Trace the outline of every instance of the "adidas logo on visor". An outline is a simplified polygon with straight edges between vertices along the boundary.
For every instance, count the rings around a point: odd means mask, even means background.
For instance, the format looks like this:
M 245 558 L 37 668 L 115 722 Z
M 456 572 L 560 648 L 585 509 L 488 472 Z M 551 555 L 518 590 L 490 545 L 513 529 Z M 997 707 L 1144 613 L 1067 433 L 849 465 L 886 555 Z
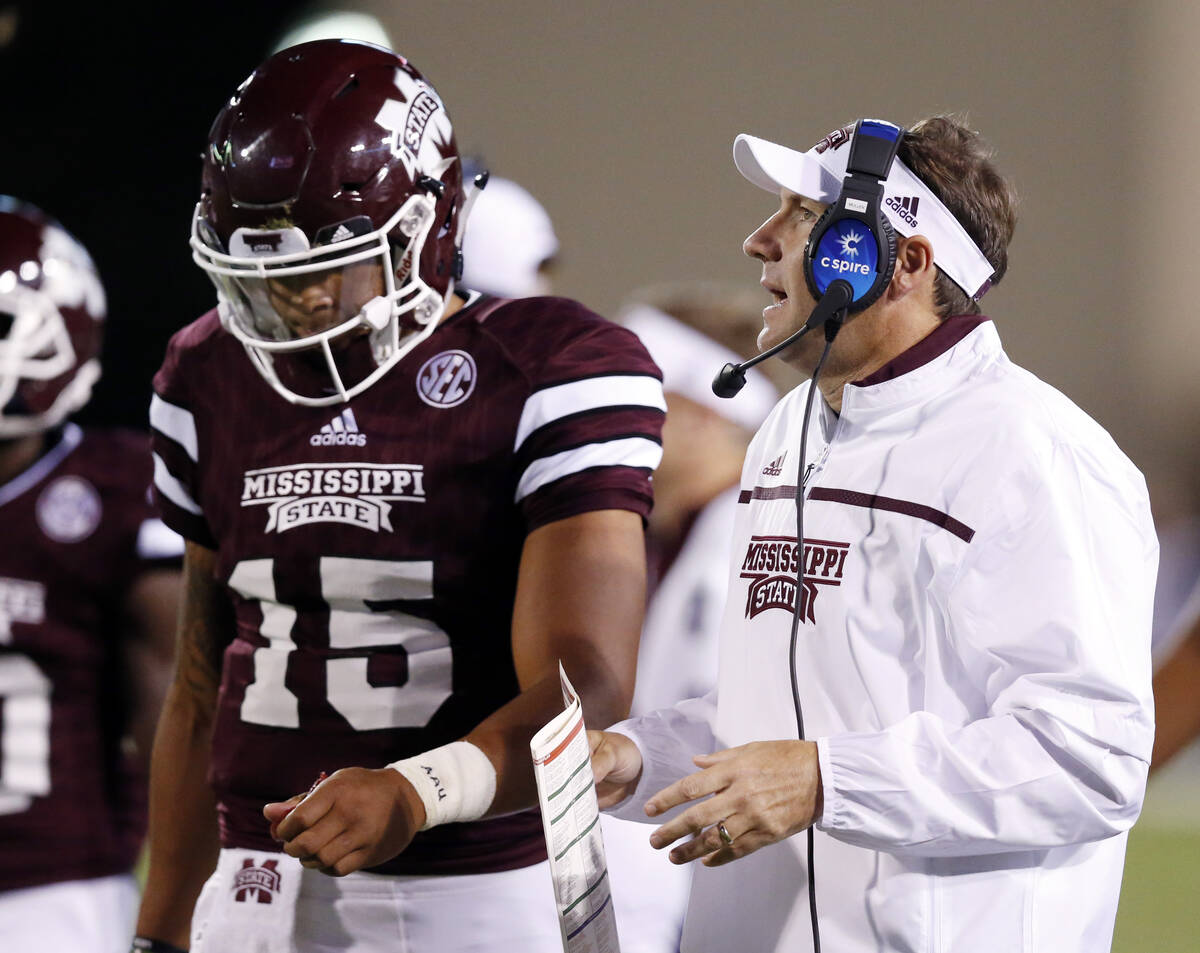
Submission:
M 890 196 L 885 200 L 885 205 L 904 221 L 914 228 L 918 226 L 917 213 L 920 198 L 915 196 L 905 197 Z
M 310 437 L 310 445 L 315 446 L 345 445 L 352 446 L 364 446 L 367 440 L 366 435 L 360 432 L 353 412 L 350 408 L 346 408 L 316 433 Z

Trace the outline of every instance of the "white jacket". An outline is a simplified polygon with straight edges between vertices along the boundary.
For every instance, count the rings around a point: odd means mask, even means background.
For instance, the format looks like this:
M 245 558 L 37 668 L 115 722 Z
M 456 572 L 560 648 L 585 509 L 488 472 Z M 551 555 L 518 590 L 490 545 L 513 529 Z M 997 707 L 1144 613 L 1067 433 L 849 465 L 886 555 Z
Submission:
M 992 323 L 955 317 L 863 385 L 847 385 L 839 417 L 817 398 L 810 427 L 805 512 L 805 577 L 797 661 L 806 735 L 817 740 L 825 801 L 814 846 L 818 914 L 825 953 L 989 953 L 1092 953 L 1110 948 L 1127 832 L 1140 811 L 1153 735 L 1149 637 L 1158 549 L 1143 478 L 1103 430 L 1065 397 L 1007 359 Z M 793 497 L 806 384 L 784 398 L 753 439 L 743 473 L 715 693 L 618 725 L 638 743 L 646 763 L 639 790 L 612 813 L 646 821 L 641 807 L 650 795 L 695 769 L 690 755 L 761 740 L 797 737 L 788 668 L 796 525 Z M 696 867 L 683 950 L 719 953 L 811 950 L 804 834 L 720 868 Z

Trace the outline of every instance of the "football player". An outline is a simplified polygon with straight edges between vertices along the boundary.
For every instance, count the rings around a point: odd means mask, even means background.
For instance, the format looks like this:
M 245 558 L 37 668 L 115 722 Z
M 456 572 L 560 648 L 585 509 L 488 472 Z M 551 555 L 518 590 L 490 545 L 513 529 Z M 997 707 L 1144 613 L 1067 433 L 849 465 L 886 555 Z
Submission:
M 147 437 L 120 430 L 83 430 L 66 418 L 86 403 L 98 374 L 106 296 L 91 259 L 81 244 L 38 208 L 9 197 L 0 197 L 0 518 L 5 546 L 0 547 L 0 949 L 119 951 L 127 941 L 138 896 L 132 871 L 145 826 L 145 774 L 153 728 L 169 677 L 182 541 L 153 515 L 149 495 L 151 460 Z
M 215 281 L 218 307 L 175 335 L 154 385 L 155 490 L 166 521 L 187 538 L 179 665 L 160 728 L 152 773 L 150 870 L 134 947 L 152 950 L 295 950 L 400 949 L 556 951 L 562 948 L 528 746 L 532 733 L 562 709 L 559 662 L 579 691 L 590 724 L 609 724 L 629 709 L 646 585 L 643 534 L 665 407 L 658 369 L 633 334 L 564 298 L 497 299 L 455 287 L 468 208 L 453 127 L 437 93 L 405 58 L 370 44 L 322 39 L 276 53 L 254 72 L 221 110 L 210 132 L 191 242 L 195 260 Z

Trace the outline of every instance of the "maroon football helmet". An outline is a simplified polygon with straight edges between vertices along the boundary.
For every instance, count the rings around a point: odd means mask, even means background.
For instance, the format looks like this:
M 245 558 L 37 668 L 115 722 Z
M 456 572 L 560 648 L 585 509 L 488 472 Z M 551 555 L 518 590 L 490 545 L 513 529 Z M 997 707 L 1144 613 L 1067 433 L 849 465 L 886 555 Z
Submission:
M 271 55 L 241 86 L 215 119 L 204 158 L 202 195 L 194 217 L 191 243 L 194 259 L 215 281 L 223 325 L 242 342 L 258 370 L 277 392 L 293 403 L 320 405 L 343 402 L 368 387 L 435 328 L 460 269 L 459 248 L 464 217 L 462 172 L 451 122 L 437 93 L 402 56 L 368 43 L 319 39 Z M 280 373 L 280 358 L 305 351 L 327 377 L 322 393 L 301 393 L 288 373 Z M 344 355 L 351 346 L 366 351 L 353 381 Z
M 87 402 L 100 372 L 99 356 L 106 305 L 104 291 L 89 253 L 68 232 L 34 205 L 0 195 L 0 440 L 51 429 Z

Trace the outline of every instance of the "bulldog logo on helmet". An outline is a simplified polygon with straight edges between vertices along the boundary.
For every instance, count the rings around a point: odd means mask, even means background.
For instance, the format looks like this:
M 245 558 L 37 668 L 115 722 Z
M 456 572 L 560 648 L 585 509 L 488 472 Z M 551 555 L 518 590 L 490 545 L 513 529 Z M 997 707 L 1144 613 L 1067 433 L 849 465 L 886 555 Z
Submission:
M 440 99 L 432 88 L 406 71 L 398 69 L 395 76 L 395 85 L 400 94 L 400 99 L 387 99 L 374 120 L 390 133 L 389 143 L 393 153 L 403 162 L 411 177 L 419 170 L 424 170 L 439 178 L 446 148 L 453 135 L 451 125 Z M 427 141 L 426 132 L 432 124 L 433 134 Z M 433 148 L 426 148 L 426 142 L 431 142 Z

